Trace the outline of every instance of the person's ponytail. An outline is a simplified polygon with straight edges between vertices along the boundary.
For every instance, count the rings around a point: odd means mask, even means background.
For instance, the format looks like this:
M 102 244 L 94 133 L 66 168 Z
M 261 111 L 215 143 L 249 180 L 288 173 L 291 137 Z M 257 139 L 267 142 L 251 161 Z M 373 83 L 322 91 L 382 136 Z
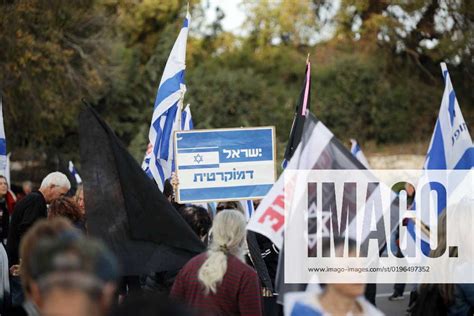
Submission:
M 198 272 L 198 279 L 203 286 L 205 294 L 216 293 L 218 284 L 222 281 L 227 270 L 227 255 L 231 254 L 241 258 L 242 245 L 246 235 L 246 225 L 244 216 L 237 211 L 231 210 L 226 210 L 221 212 L 215 217 L 212 229 L 212 238 L 208 252 L 208 256 Z

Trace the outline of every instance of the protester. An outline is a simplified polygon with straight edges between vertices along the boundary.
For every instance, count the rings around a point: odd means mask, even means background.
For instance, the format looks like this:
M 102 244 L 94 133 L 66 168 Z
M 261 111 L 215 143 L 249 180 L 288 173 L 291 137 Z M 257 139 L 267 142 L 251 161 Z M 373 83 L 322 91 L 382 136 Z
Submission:
M 19 201 L 29 194 L 33 191 L 33 185 L 31 181 L 28 180 L 23 182 L 22 181 L 21 192 L 14 191 L 17 192 L 17 201 Z
M 66 197 L 65 196 L 57 199 L 50 204 L 48 214 L 49 219 L 57 217 L 64 217 L 68 219 L 72 222 L 74 226 L 84 232 L 86 232 L 85 221 L 84 215 L 80 208 L 72 198 Z
M 296 301 L 291 311 L 291 316 L 308 316 L 331 315 L 361 315 L 372 316 L 384 315 L 364 298 L 365 284 L 338 284 L 327 284 L 321 294 L 315 294 L 310 292 Z M 345 238 L 341 237 L 334 239 L 334 247 L 335 251 L 338 255 L 342 256 L 345 244 Z M 349 240 L 348 245 L 348 256 L 350 257 L 356 254 L 356 244 L 354 240 Z M 326 240 L 327 247 L 325 247 L 326 251 L 330 251 L 330 241 Z
M 394 286 L 392 295 L 388 297 L 388 300 L 393 301 L 404 300 L 404 293 L 406 285 L 405 283 L 396 283 Z M 410 209 L 415 201 L 415 188 L 411 183 L 406 182 L 404 188 L 406 192 L 407 196 L 407 208 Z M 400 248 L 400 227 L 396 227 L 398 228 L 393 232 L 393 240 L 395 240 L 397 252 L 396 256 L 402 259 L 403 255 Z M 410 299 L 409 305 L 412 303 Z
M 25 294 L 25 300 L 21 306 L 16 306 L 10 310 L 10 314 L 15 315 L 37 315 L 38 313 L 37 308 L 32 296 L 31 288 L 33 281 L 31 267 L 31 261 L 36 260 L 31 256 L 32 251 L 36 246 L 39 240 L 43 238 L 56 238 L 63 234 L 70 232 L 77 235 L 79 231 L 75 230 L 70 221 L 64 218 L 55 218 L 50 220 L 42 219 L 36 222 L 25 235 L 22 240 L 20 246 L 20 251 L 21 265 L 15 265 L 10 269 L 14 275 L 19 275 L 21 279 L 21 283 Z
M 9 308 L 10 298 L 9 271 L 8 258 L 5 247 L 9 229 L 10 221 L 10 215 L 13 211 L 14 206 L 16 202 L 16 198 L 13 192 L 9 190 L 9 186 L 5 177 L 0 175 L 0 314 L 2 315 Z
M 117 310 L 113 311 L 111 315 L 118 316 L 144 316 L 155 315 L 190 316 L 195 315 L 192 310 L 174 301 L 163 295 L 148 293 L 147 292 L 139 294 L 133 294 L 125 298 L 123 302 L 118 306 Z
M 18 200 L 17 196 L 15 194 L 11 189 L 10 182 L 9 184 L 7 180 L 5 177 L 5 181 L 7 188 L 7 192 L 4 197 L 5 198 L 6 206 L 11 219 L 11 213 L 12 215 L 15 206 Z M 0 176 L 0 177 L 4 177 L 2 176 Z
M 110 251 L 99 241 L 81 236 L 67 235 L 56 238 L 42 238 L 32 250 L 32 256 L 36 259 L 30 261 L 31 276 L 32 280 L 31 287 L 31 294 L 39 310 L 41 315 L 93 316 L 102 316 L 107 315 L 112 304 L 116 287 L 116 282 L 119 274 L 117 261 Z
M 47 204 L 66 194 L 70 188 L 70 183 L 66 176 L 59 172 L 53 172 L 46 176 L 43 180 L 39 190 L 31 193 L 16 204 L 14 212 L 12 216 L 10 226 L 7 243 L 7 250 L 10 267 L 19 263 L 19 245 L 23 236 L 27 231 L 37 220 L 47 217 Z M 23 300 L 23 295 L 19 278 L 16 276 L 12 276 L 10 281 L 12 298 L 12 305 L 20 305 Z
M 185 205 L 180 203 L 176 202 L 175 196 L 175 192 L 179 184 L 179 181 L 177 177 L 176 173 L 172 173 L 171 177 L 170 179 L 166 179 L 164 183 L 163 194 L 176 210 L 178 210 Z
M 11 194 L 8 189 L 8 185 L 6 177 L 0 175 L 0 240 L 4 245 L 8 236 L 9 224 L 10 220 L 10 216 L 11 211 L 14 206 L 14 201 L 12 204 Z
M 243 214 L 245 215 L 242 206 L 239 202 L 235 201 L 227 201 L 225 202 L 219 202 L 217 205 L 216 209 L 216 213 L 218 213 L 224 210 L 237 210 Z
M 170 203 L 174 201 L 174 190 L 173 186 L 178 184 L 174 184 L 177 183 L 177 177 L 175 173 L 172 174 L 172 178 L 171 180 L 169 179 L 165 180 L 164 184 L 163 193 Z
M 310 292 L 310 296 L 295 303 L 291 312 L 291 316 L 309 316 L 332 315 L 359 315 L 372 316 L 385 315 L 368 302 L 364 297 L 365 285 L 363 284 L 327 284 L 322 294 L 316 295 Z
M 202 207 L 194 205 L 182 206 L 178 211 L 183 218 L 202 241 L 206 240 L 208 233 L 212 225 L 211 219 L 207 210 Z
M 455 226 L 455 234 L 451 235 L 450 242 L 456 245 L 463 245 L 464 258 L 462 263 L 457 264 L 455 273 L 457 279 L 463 279 L 466 275 L 474 273 L 474 252 L 473 241 L 465 238 L 471 233 L 474 220 L 474 197 L 470 196 L 463 199 L 451 208 L 449 213 L 450 219 L 455 219 L 455 223 L 450 225 L 451 232 Z M 448 307 L 448 315 L 474 315 L 474 284 L 470 283 L 461 283 L 459 284 L 451 285 L 452 291 L 449 291 L 449 287 L 441 293 L 452 293 L 452 297 L 453 304 Z M 450 251 L 452 257 L 457 257 L 457 250 L 454 246 Z M 445 294 L 445 300 L 450 300 L 451 298 Z M 432 253 L 433 256 L 439 255 L 439 253 Z M 442 231 L 441 236 L 447 236 Z M 441 284 L 446 288 L 447 284 Z M 440 243 L 444 241 L 440 240 Z M 446 240 L 444 242 L 446 246 Z
M 259 282 L 256 272 L 243 262 L 242 248 L 246 235 L 246 223 L 245 218 L 241 213 L 234 210 L 225 210 L 216 215 L 212 228 L 212 234 L 210 238 L 210 244 L 207 252 L 193 258 L 184 266 L 178 275 L 171 291 L 171 297 L 178 299 L 197 309 L 200 314 L 237 315 L 261 315 L 262 311 Z
M 31 193 L 18 203 L 15 207 L 14 213 L 11 220 L 11 225 L 8 237 L 7 247 L 10 263 L 12 265 L 18 263 L 18 248 L 22 237 L 27 230 L 39 219 L 47 217 L 47 205 L 56 199 L 66 194 L 70 187 L 70 183 L 66 176 L 59 172 L 53 172 L 46 176 L 42 182 L 39 190 Z
M 8 257 L 4 246 L 0 242 L 0 315 L 6 315 L 5 312 L 9 309 L 10 305 L 10 295 L 9 274 Z
M 416 299 L 410 308 L 411 315 L 415 316 L 458 315 L 473 315 L 474 311 L 474 284 L 462 283 L 460 284 L 421 284 L 418 290 Z M 474 272 L 474 252 L 471 240 L 466 240 L 465 236 L 468 236 L 472 227 L 474 207 L 474 199 L 465 198 L 455 205 L 452 205 L 450 209 L 451 229 L 456 226 L 456 233 L 452 234 L 450 242 L 459 245 L 464 245 L 463 249 L 465 257 L 470 259 L 450 267 L 449 263 L 439 265 L 443 267 L 443 273 L 448 274 L 455 274 L 458 279 L 462 279 L 466 275 Z M 446 209 L 441 212 L 438 218 L 438 226 L 439 246 L 430 252 L 430 257 L 437 258 L 441 257 L 446 250 L 447 244 L 446 236 L 447 236 Z M 449 258 L 453 258 L 458 257 L 458 247 L 449 247 Z
M 85 216 L 85 209 L 84 198 L 84 194 L 83 185 L 79 185 L 77 188 L 76 192 L 74 197 L 75 201 L 79 207 L 83 216 Z
M 275 284 L 279 255 L 278 249 L 269 239 L 262 235 L 251 231 L 247 231 L 247 236 L 246 240 L 249 252 L 247 258 L 248 258 L 247 263 L 254 267 L 261 281 L 264 315 L 278 315 L 280 308 L 276 301 L 275 290 Z
M 444 315 L 448 315 L 448 306 L 453 304 L 454 300 L 454 284 L 421 284 L 416 293 L 414 302 L 409 306 L 408 310 L 412 316 L 416 316 L 431 315 L 429 316 Z M 440 255 L 440 251 L 444 251 L 446 247 L 446 240 L 445 236 L 446 230 L 446 210 L 443 211 L 438 218 L 438 228 L 440 233 L 439 236 L 441 237 L 439 241 L 440 245 L 436 250 L 431 252 L 430 254 L 436 257 Z M 449 254 L 452 256 L 457 256 L 457 250 L 452 249 Z M 466 313 L 461 313 L 459 314 L 452 314 L 455 315 L 469 315 Z

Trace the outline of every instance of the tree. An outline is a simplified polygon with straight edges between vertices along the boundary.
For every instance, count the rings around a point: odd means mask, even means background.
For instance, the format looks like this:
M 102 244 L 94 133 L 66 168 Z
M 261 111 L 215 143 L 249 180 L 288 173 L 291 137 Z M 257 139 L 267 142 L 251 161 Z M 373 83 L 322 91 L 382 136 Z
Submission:
M 56 0 L 46 1 L 32 0 L 30 1 L 14 1 L 0 5 L 0 42 L 4 48 L 0 52 L 0 86 L 4 101 L 5 123 L 7 127 L 7 136 L 10 148 L 29 146 L 38 149 L 47 146 L 63 147 L 67 145 L 68 136 L 72 133 L 71 126 L 74 126 L 76 115 L 80 106 L 81 98 L 85 97 L 91 100 L 97 100 L 107 87 L 109 71 L 108 52 L 110 41 L 105 28 L 107 19 L 102 10 L 91 0 L 71 1 L 67 2 Z
M 250 32 L 249 41 L 256 47 L 261 49 L 274 44 L 281 44 L 298 46 L 303 45 L 309 45 L 317 29 L 318 25 L 311 1 L 307 0 L 288 0 L 274 1 L 266 0 L 258 1 L 246 0 L 244 3 L 248 16 L 246 22 L 246 26 Z

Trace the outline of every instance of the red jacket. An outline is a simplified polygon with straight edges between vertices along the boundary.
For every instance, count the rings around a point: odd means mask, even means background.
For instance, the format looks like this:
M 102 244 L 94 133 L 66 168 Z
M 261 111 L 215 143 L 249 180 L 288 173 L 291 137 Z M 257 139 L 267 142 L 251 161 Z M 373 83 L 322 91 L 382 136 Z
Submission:
M 8 211 L 10 215 L 12 215 L 15 205 L 17 201 L 17 199 L 14 193 L 10 190 L 8 190 L 6 196 L 6 202 Z

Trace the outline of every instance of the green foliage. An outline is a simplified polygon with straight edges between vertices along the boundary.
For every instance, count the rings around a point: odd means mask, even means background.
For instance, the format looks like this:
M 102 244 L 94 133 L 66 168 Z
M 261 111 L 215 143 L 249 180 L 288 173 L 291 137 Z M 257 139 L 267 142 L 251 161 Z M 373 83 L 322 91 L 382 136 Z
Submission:
M 73 1 L 67 2 L 57 0 L 45 1 L 31 1 L 15 1 L 0 5 L 0 42 L 3 48 L 0 52 L 0 83 L 4 104 L 6 132 L 10 150 L 18 146 L 40 147 L 49 145 L 61 147 L 67 145 L 63 140 L 72 132 L 68 127 L 73 126 L 81 98 L 86 97 L 95 101 L 106 89 L 106 80 L 108 73 L 108 51 L 109 39 L 103 31 L 106 18 L 92 0 Z
M 243 2 L 248 13 L 246 24 L 252 31 L 249 40 L 253 42 L 257 47 L 263 47 L 278 42 L 285 44 L 300 45 L 305 45 L 309 43 L 315 32 L 317 26 L 315 13 L 311 6 L 313 6 L 310 0 L 285 0 L 281 1 L 263 0 L 259 1 L 247 0 Z
M 333 131 L 343 139 L 354 137 L 361 140 L 374 140 L 379 143 L 394 142 L 401 142 L 419 139 L 426 136 L 426 131 L 419 128 L 420 123 L 430 126 L 433 120 L 426 117 L 426 113 L 430 111 L 434 114 L 439 106 L 442 88 L 441 83 L 433 87 L 420 81 L 408 66 L 399 68 L 387 65 L 375 56 L 352 55 L 342 55 L 336 62 L 321 68 L 316 75 L 316 101 L 318 105 L 317 114 Z

